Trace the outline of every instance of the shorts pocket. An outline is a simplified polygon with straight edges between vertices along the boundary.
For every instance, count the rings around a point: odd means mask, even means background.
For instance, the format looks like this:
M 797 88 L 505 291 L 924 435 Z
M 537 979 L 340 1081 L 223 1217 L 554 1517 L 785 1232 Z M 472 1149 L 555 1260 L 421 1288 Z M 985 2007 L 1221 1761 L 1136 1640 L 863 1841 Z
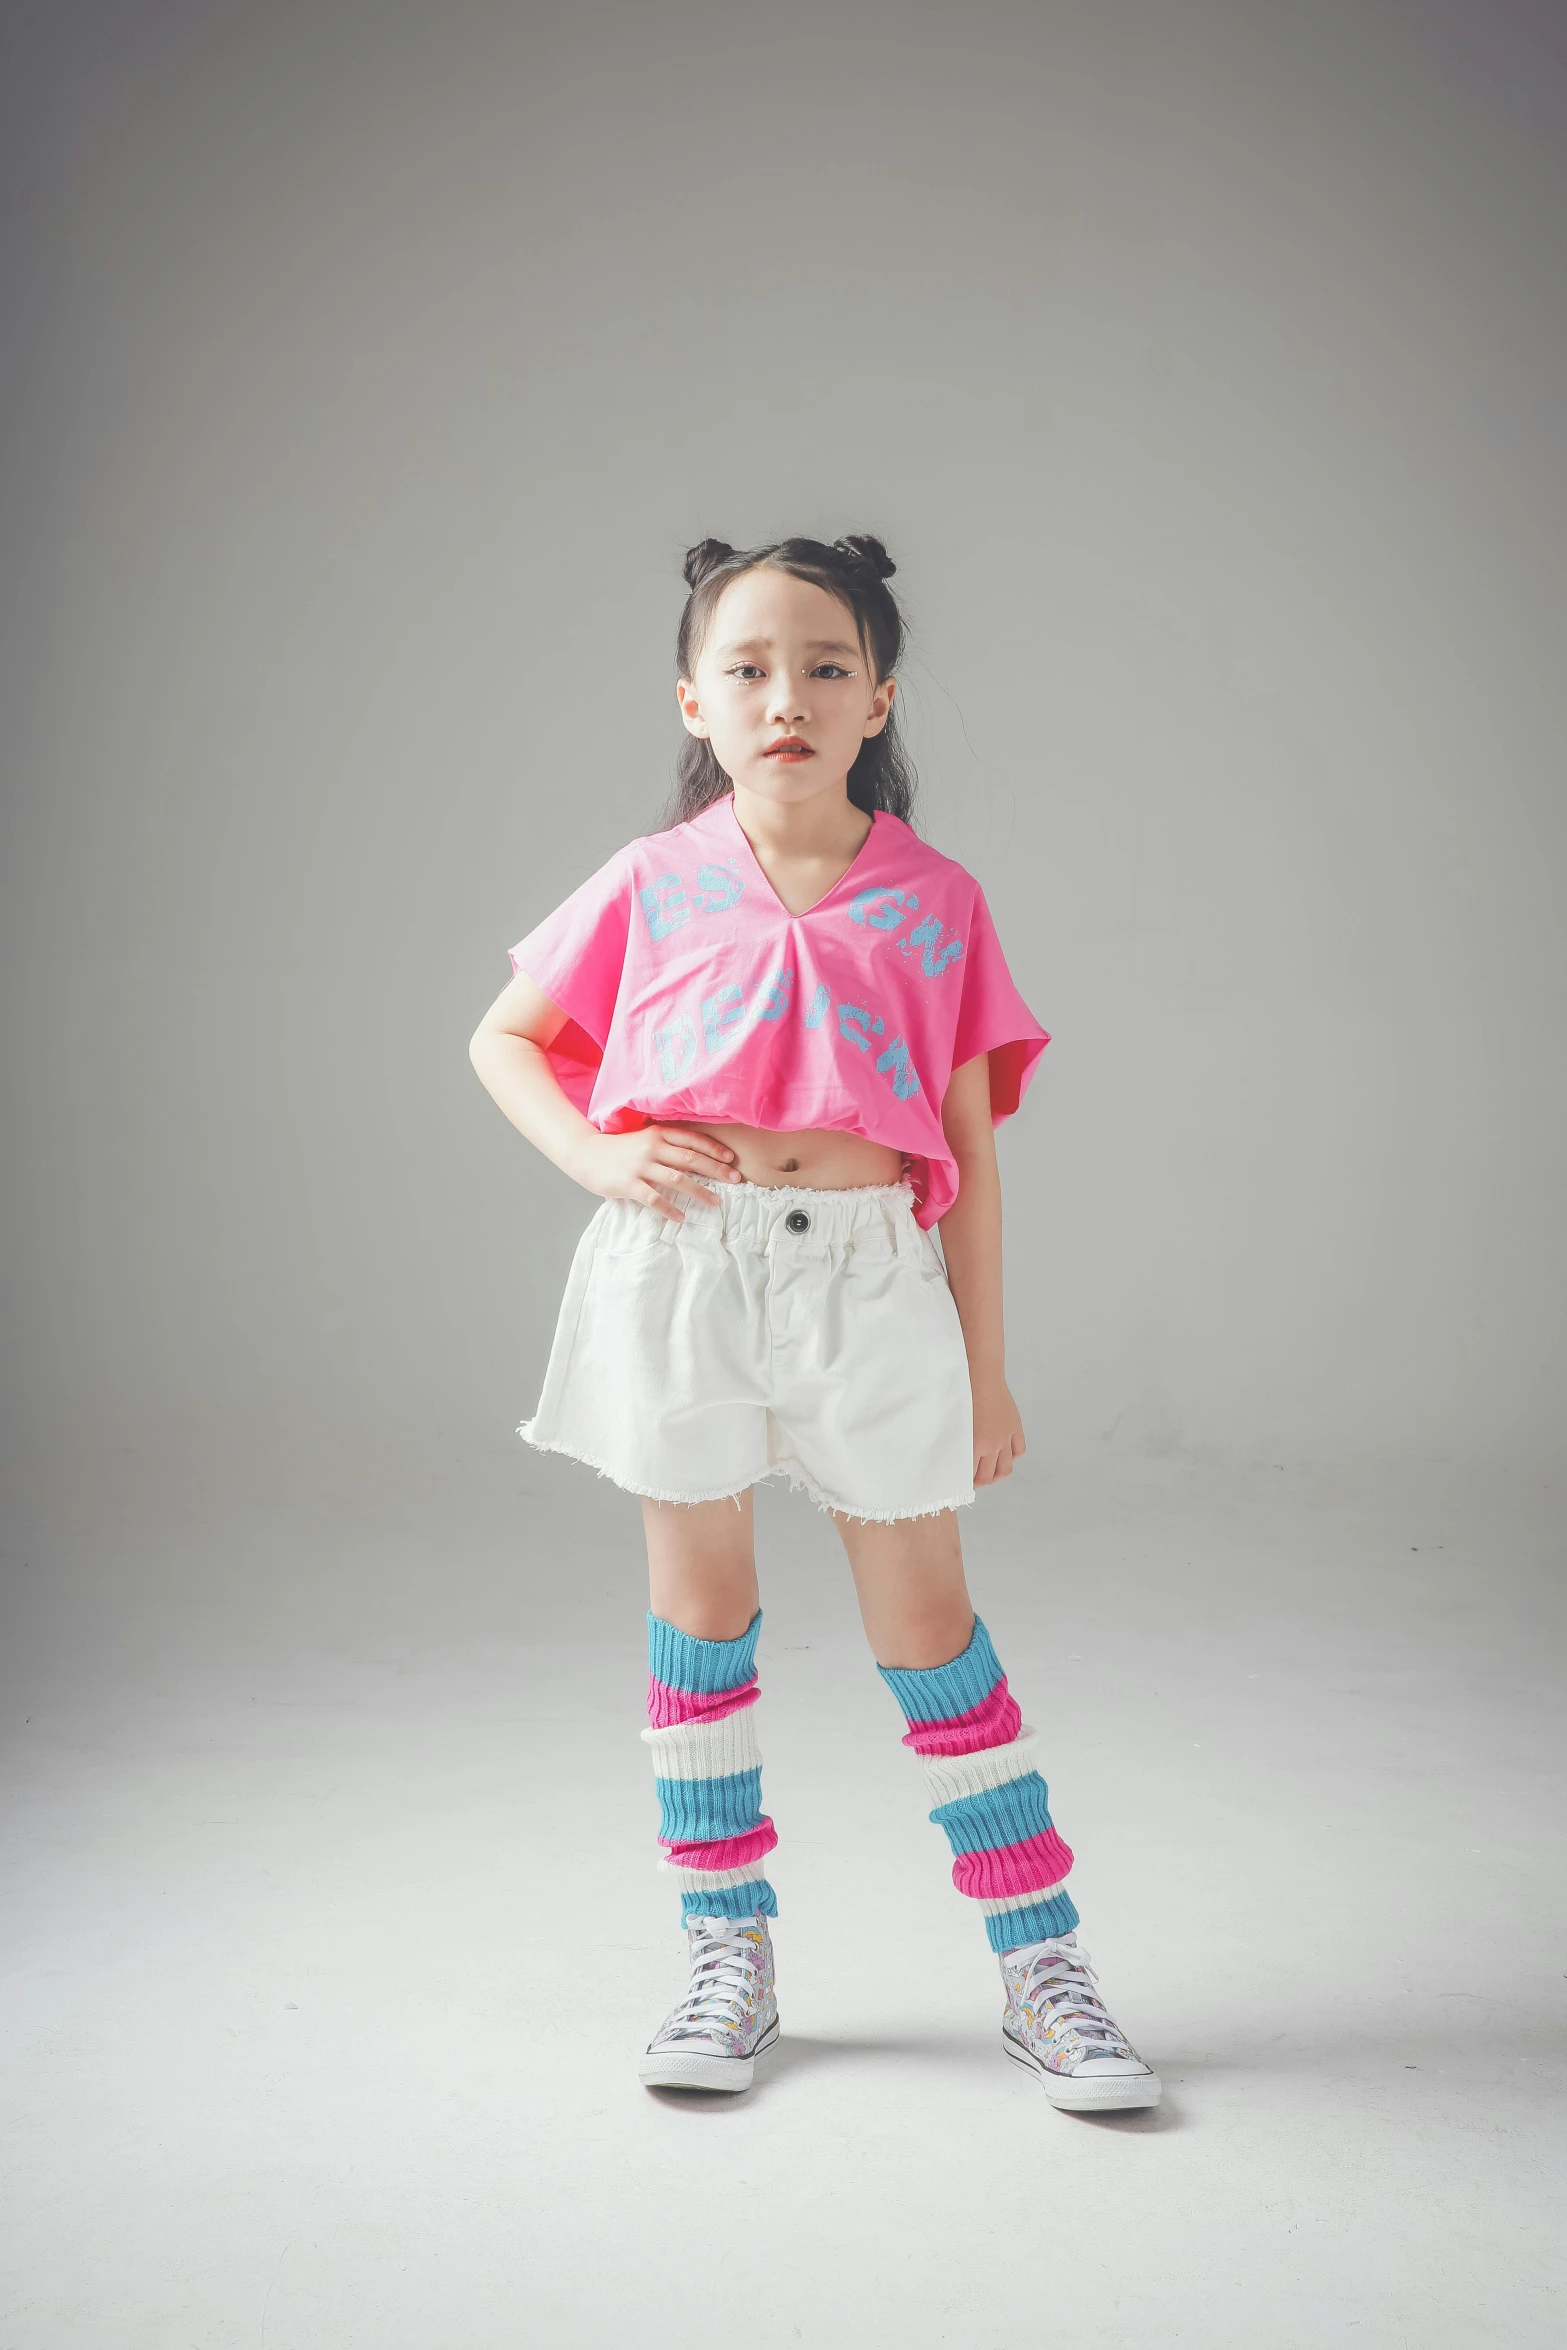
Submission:
M 919 1268 L 922 1278 L 951 1286 L 945 1263 L 932 1233 L 927 1229 L 916 1226 L 919 1243 Z
M 670 1240 L 675 1230 L 674 1222 L 646 1203 L 620 1198 L 605 1200 L 594 1222 L 598 1227 L 596 1255 L 618 1260 L 647 1258 Z

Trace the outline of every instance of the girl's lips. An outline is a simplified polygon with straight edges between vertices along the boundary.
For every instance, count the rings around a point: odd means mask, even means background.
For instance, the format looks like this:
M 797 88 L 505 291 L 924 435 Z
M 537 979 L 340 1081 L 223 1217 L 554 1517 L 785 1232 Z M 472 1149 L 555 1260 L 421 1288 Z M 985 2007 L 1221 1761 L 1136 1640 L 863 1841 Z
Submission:
M 788 741 L 772 747 L 763 755 L 768 758 L 793 761 L 815 756 L 811 747 L 801 742 Z

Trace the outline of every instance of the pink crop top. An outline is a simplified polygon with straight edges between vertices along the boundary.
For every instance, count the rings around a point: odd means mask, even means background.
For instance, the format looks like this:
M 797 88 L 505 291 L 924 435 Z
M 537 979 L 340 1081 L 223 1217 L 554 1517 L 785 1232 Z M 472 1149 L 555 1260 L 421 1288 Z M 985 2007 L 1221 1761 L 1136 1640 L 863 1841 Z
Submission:
M 936 1224 L 956 1199 L 959 1175 L 942 1127 L 941 1104 L 953 1068 L 988 1052 L 993 1124 L 1015 1113 L 1049 1037 L 1014 986 L 979 881 L 883 810 L 847 873 L 805 914 L 790 914 L 773 891 L 726 794 L 689 820 L 624 846 L 510 949 L 510 959 L 567 1017 L 547 1056 L 563 1091 L 603 1133 L 621 1132 L 656 1122 L 733 1123 L 790 1133 L 821 1128 L 854 1132 L 907 1154 L 921 1226 Z

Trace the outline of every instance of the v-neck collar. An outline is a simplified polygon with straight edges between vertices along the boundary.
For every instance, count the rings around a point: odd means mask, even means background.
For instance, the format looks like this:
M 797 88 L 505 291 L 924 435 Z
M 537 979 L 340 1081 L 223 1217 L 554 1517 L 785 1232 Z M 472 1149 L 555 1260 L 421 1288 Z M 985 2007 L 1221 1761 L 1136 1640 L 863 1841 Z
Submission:
M 804 920 L 825 906 L 851 878 L 869 857 L 882 826 L 885 810 L 872 811 L 871 828 L 851 863 L 823 895 L 803 912 L 795 913 L 785 906 L 771 883 L 738 819 L 732 789 L 713 804 L 713 812 L 732 834 L 743 857 L 747 859 L 775 908 L 788 920 Z

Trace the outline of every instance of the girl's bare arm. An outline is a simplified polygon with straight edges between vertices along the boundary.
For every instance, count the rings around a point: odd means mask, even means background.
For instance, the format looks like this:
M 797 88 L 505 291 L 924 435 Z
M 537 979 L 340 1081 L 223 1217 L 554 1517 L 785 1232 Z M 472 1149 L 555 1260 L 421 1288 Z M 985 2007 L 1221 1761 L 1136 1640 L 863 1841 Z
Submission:
M 630 1198 L 651 1205 L 673 1220 L 683 1220 L 683 1210 L 666 1195 L 681 1190 L 710 1200 L 714 1182 L 733 1179 L 734 1151 L 711 1136 L 676 1125 L 659 1124 L 616 1135 L 605 1135 L 573 1105 L 560 1086 L 545 1052 L 565 1024 L 568 1015 L 520 972 L 496 998 L 470 1039 L 469 1056 L 479 1078 L 509 1121 L 566 1175 L 601 1196 Z
M 946 1265 L 965 1340 L 974 1402 L 976 1486 L 1010 1474 L 1013 1458 L 1026 1450 L 1019 1413 L 1006 1383 L 1003 1312 L 1002 1201 L 991 1108 L 988 1055 L 981 1053 L 954 1071 L 942 1103 L 942 1124 L 959 1171 L 959 1194 L 939 1224 Z

